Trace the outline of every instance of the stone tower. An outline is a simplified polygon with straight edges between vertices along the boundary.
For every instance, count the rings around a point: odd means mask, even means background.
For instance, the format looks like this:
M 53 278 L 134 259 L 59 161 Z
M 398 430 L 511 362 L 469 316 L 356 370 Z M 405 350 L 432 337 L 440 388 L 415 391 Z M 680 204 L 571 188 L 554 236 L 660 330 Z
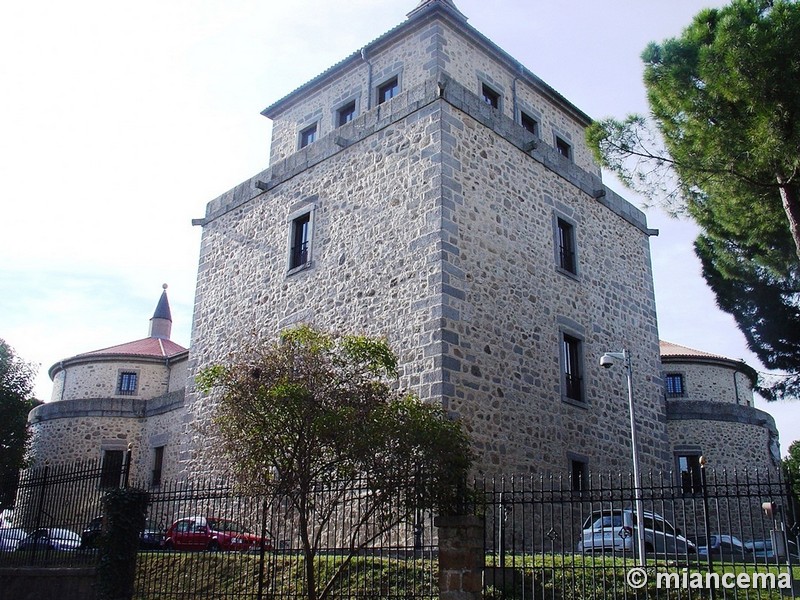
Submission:
M 188 473 L 212 470 L 208 452 L 214 437 L 199 432 L 214 402 L 194 390 L 191 377 L 205 366 L 220 361 L 252 336 L 271 339 L 282 329 L 299 323 L 387 337 L 401 361 L 400 384 L 425 400 L 442 405 L 468 428 L 479 457 L 477 468 L 484 472 L 559 472 L 630 467 L 630 435 L 624 374 L 599 368 L 598 359 L 604 352 L 627 349 L 632 353 L 643 468 L 670 467 L 649 244 L 650 230 L 642 213 L 604 186 L 583 136 L 591 118 L 471 26 L 450 0 L 425 0 L 412 10 L 405 21 L 262 111 L 273 123 L 270 166 L 208 204 L 205 217 L 194 222 L 203 227 L 192 338 L 182 461 Z

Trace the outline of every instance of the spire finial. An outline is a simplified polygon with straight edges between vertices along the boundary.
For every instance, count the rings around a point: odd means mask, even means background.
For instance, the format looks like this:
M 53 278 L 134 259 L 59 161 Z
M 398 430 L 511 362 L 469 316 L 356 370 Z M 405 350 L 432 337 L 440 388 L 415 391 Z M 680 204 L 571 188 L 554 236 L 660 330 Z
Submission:
M 168 286 L 165 282 L 162 286 L 162 293 L 153 316 L 150 321 L 150 328 L 149 337 L 154 337 L 166 339 L 170 338 L 172 322 L 170 308 L 166 290 Z

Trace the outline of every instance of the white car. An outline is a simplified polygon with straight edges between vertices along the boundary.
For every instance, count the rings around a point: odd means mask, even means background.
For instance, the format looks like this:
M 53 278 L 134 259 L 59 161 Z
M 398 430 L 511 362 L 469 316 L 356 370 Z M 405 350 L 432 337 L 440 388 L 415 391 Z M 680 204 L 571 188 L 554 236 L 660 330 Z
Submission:
M 610 509 L 594 511 L 583 524 L 582 538 L 577 545 L 577 551 L 581 553 L 629 553 L 635 556 L 637 535 L 636 514 L 632 509 Z M 660 515 L 645 511 L 643 515 L 644 521 L 644 532 L 645 552 L 663 556 L 695 554 L 696 550 L 694 543 L 682 536 L 680 531 Z
M 42 528 L 36 530 L 19 542 L 17 550 L 32 550 L 41 551 L 46 549 L 61 551 L 77 550 L 80 546 L 81 539 L 77 533 L 66 529 L 56 528 Z
M 17 548 L 21 540 L 28 536 L 28 533 L 22 529 L 16 528 L 6 527 L 4 528 L 0 528 L 0 552 L 9 552 L 17 550 Z

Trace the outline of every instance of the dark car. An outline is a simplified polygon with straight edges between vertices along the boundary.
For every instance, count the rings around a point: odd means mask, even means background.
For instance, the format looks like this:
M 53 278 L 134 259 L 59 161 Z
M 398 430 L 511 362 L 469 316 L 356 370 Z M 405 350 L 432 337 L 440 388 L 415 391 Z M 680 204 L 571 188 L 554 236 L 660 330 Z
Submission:
M 147 521 L 144 528 L 139 537 L 139 546 L 143 549 L 160 549 L 162 545 L 164 538 L 163 528 L 161 528 L 155 523 L 151 521 Z M 98 547 L 102 529 L 103 517 L 99 516 L 92 520 L 83 531 L 81 535 L 81 542 L 80 547 L 83 549 L 90 549 Z
M 167 531 L 164 541 L 164 548 L 180 550 L 239 551 L 246 551 L 260 546 L 261 538 L 237 522 L 222 518 L 194 516 L 180 519 L 174 522 Z M 264 537 L 264 546 L 271 549 L 271 542 Z
M 698 555 L 703 556 L 710 555 L 715 558 L 727 561 L 750 561 L 753 557 L 753 550 L 745 545 L 741 540 L 734 536 L 725 534 L 713 534 L 710 538 L 710 544 L 697 547 Z
M 743 543 L 745 547 L 752 552 L 755 559 L 763 561 L 765 558 L 771 561 L 777 558 L 786 558 L 777 555 L 773 548 L 773 543 L 771 539 L 765 539 L 763 540 L 755 540 Z M 794 564 L 800 561 L 800 552 L 796 543 L 791 540 L 787 540 L 787 550 Z

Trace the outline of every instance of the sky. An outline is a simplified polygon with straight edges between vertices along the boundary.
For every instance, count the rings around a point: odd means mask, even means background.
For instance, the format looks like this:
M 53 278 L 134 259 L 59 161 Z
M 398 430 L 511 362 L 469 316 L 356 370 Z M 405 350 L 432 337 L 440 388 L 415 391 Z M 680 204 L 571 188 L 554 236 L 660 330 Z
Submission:
M 140 0 L 132 4 L 98 0 L 29 0 L 3 4 L 0 16 L 0 334 L 24 360 L 40 365 L 34 392 L 39 399 L 50 400 L 49 367 L 63 358 L 145 337 L 163 283 L 167 283 L 173 318 L 173 341 L 189 346 L 201 230 L 190 221 L 203 216 L 207 202 L 268 166 L 270 123 L 259 111 L 404 20 L 418 0 Z M 640 54 L 647 43 L 677 36 L 700 9 L 725 4 L 712 0 L 454 0 L 468 22 L 595 119 L 647 111 Z M 697 232 L 691 223 L 670 218 L 658 208 L 647 209 L 649 226 L 661 230 L 651 243 L 660 339 L 744 361 L 760 371 L 764 370 L 730 317 L 718 309 L 691 248 Z M 800 434 L 797 404 L 756 402 L 777 419 L 783 453 Z M 641 200 L 605 174 L 606 183 L 641 208 Z

